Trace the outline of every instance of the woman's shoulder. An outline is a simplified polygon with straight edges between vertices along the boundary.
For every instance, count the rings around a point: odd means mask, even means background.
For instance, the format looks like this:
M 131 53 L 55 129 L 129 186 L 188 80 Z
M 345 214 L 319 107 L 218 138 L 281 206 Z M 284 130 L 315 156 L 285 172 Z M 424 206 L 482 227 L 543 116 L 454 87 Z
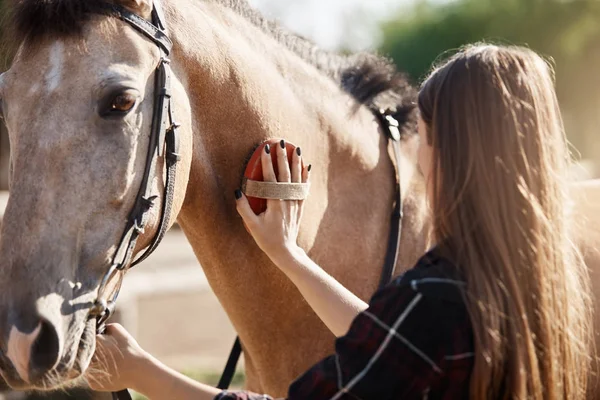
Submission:
M 422 257 L 413 268 L 407 271 L 373 296 L 367 310 L 360 314 L 357 324 L 357 330 L 369 337 L 373 336 L 372 323 L 393 333 L 400 340 L 399 349 L 405 347 L 413 353 L 415 364 L 420 359 L 430 366 L 435 365 L 438 370 L 448 372 L 460 367 L 461 362 L 469 369 L 473 353 L 473 344 L 471 323 L 464 298 L 465 283 L 461 278 L 458 268 L 449 260 L 441 255 L 437 249 L 433 249 Z M 386 337 L 381 334 L 375 337 Z
M 409 287 L 412 291 L 420 293 L 424 296 L 430 298 L 460 303 L 464 303 L 464 299 L 463 295 L 466 284 L 457 266 L 447 258 L 443 256 L 439 248 L 434 247 L 422 256 L 417 262 L 415 266 L 396 278 L 390 285 L 398 287 Z

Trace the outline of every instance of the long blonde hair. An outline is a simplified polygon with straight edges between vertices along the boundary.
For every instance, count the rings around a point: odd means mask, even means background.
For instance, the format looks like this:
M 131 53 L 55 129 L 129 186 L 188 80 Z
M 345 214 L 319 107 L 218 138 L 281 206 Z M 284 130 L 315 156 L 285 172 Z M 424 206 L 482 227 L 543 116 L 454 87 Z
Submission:
M 465 298 L 473 325 L 476 355 L 470 386 L 472 398 L 585 399 L 590 360 L 591 326 L 592 320 L 589 281 L 585 265 L 569 238 L 568 206 L 565 173 L 571 160 L 555 92 L 552 68 L 539 56 L 527 48 L 480 45 L 466 47 L 433 72 L 422 86 L 419 97 L 419 110 L 427 128 L 429 140 L 434 152 L 432 205 L 435 237 L 444 253 L 456 263 L 467 283 Z

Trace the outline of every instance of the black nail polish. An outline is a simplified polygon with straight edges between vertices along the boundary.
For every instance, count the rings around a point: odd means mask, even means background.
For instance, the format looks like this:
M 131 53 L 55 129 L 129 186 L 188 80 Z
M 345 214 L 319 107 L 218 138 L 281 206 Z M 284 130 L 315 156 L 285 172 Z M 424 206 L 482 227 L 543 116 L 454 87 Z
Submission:
M 268 143 L 265 147 L 265 152 L 268 154 L 270 154 L 271 148 L 270 150 L 270 146 Z
M 310 164 L 307 169 L 308 172 L 310 172 L 312 168 L 312 164 Z
M 297 147 L 296 150 L 297 155 L 300 156 L 302 155 L 302 152 L 300 147 Z
M 236 200 L 238 200 L 242 197 L 242 193 L 241 190 L 237 189 L 234 193 Z
M 282 149 L 285 149 L 285 140 L 282 139 L 280 142 L 280 145 Z

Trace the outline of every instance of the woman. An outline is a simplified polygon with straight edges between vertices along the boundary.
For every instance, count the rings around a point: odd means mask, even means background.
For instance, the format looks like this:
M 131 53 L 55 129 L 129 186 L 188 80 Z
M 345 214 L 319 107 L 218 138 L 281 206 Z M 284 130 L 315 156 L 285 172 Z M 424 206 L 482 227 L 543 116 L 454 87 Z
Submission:
M 319 363 L 295 381 L 289 389 L 289 399 L 487 398 L 584 399 L 590 362 L 591 319 L 588 277 L 583 263 L 569 239 L 565 185 L 562 174 L 568 167 L 569 155 L 553 84 L 552 70 L 537 54 L 524 48 L 478 45 L 465 48 L 432 73 L 422 86 L 419 96 L 419 166 L 428 184 L 428 198 L 432 211 L 434 235 L 438 245 L 420 259 L 416 266 L 375 295 L 367 305 L 326 274 L 295 244 L 303 205 L 292 201 L 270 201 L 266 212 L 256 217 L 241 192 L 236 190 L 237 208 L 261 250 L 294 282 L 314 310 L 337 337 L 335 354 Z M 116 362 L 103 365 L 96 360 L 95 368 L 105 368 L 106 376 L 89 376 L 92 389 L 112 390 L 130 387 L 152 398 L 187 399 L 256 399 L 264 397 L 249 393 L 221 391 L 188 379 L 169 369 L 142 350 L 123 329 L 115 324 L 108 329 L 108 336 L 98 337 L 98 355 Z M 300 171 L 300 151 L 293 157 L 291 170 L 283 169 L 278 181 L 308 181 L 309 170 Z M 276 181 L 267 149 L 262 159 L 265 179 Z

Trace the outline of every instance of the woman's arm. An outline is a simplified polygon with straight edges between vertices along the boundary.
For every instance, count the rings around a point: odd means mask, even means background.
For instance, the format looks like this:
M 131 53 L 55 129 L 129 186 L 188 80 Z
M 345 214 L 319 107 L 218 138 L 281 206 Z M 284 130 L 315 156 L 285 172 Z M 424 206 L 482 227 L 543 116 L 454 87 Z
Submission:
M 132 389 L 152 400 L 166 400 L 170 399 L 191 400 L 212 400 L 222 391 L 215 388 L 196 381 L 166 366 L 149 354 L 143 361 L 138 368 L 137 382 L 132 385 Z
M 330 330 L 338 337 L 346 333 L 352 321 L 359 313 L 367 308 L 367 304 L 344 287 L 309 258 L 305 252 L 296 244 L 303 207 L 303 201 L 295 201 L 267 200 L 267 211 L 256 216 L 243 193 L 238 190 L 235 194 L 237 201 L 237 208 L 248 230 L 258 245 L 270 258 L 290 279 L 296 286 L 312 308 Z M 264 180 L 272 182 L 292 182 L 297 183 L 309 181 L 309 168 L 302 169 L 300 150 L 294 153 L 290 164 L 283 146 L 276 146 L 274 150 L 267 146 L 260 156 Z M 276 177 L 271 160 L 271 151 L 277 151 L 279 177 Z
M 168 400 L 172 399 L 187 400 L 212 400 L 222 391 L 195 381 L 180 373 L 168 367 L 142 349 L 131 335 L 121 326 L 117 324 L 109 324 L 105 334 L 97 336 L 97 345 L 96 352 L 91 365 L 86 372 L 86 378 L 91 389 L 98 391 L 111 391 L 115 392 L 127 387 L 140 393 L 152 400 Z
M 361 312 L 367 309 L 368 305 L 342 285 L 319 266 L 300 248 L 295 248 L 273 259 L 274 263 L 282 270 L 295 285 L 317 315 L 336 337 L 345 335 L 355 317 Z

